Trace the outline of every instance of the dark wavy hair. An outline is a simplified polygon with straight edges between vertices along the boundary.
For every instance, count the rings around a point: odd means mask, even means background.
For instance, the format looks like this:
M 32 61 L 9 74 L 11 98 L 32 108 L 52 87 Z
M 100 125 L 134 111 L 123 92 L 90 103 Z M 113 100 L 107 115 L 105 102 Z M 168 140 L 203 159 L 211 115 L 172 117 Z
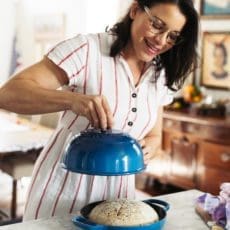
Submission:
M 181 12 L 186 18 L 186 23 L 182 29 L 181 34 L 185 40 L 179 44 L 174 46 L 166 52 L 161 54 L 153 60 L 157 67 L 157 71 L 154 77 L 154 81 L 156 82 L 159 76 L 161 68 L 164 68 L 166 76 L 166 86 L 172 90 L 177 90 L 181 88 L 186 78 L 197 66 L 197 46 L 199 26 L 199 17 L 194 7 L 192 0 L 136 0 L 140 8 L 144 11 L 144 5 L 150 8 L 158 4 L 172 3 L 178 6 Z M 128 12 L 121 21 L 115 24 L 110 30 L 117 37 L 112 45 L 110 52 L 110 56 L 114 57 L 122 51 L 122 50 L 127 44 L 130 39 L 131 33 L 131 28 L 132 20 L 130 17 Z

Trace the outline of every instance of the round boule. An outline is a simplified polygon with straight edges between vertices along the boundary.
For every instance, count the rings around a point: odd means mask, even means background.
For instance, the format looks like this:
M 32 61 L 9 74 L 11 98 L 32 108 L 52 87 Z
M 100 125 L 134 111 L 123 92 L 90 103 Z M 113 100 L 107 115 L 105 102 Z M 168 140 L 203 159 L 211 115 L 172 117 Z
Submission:
M 149 205 L 141 201 L 132 200 L 126 199 L 119 199 L 117 200 L 109 201 L 105 201 L 95 206 L 91 211 L 89 215 L 89 219 L 94 222 L 98 224 L 108 225 L 113 226 L 132 226 L 143 225 L 153 223 L 159 219 L 158 215 L 154 209 Z

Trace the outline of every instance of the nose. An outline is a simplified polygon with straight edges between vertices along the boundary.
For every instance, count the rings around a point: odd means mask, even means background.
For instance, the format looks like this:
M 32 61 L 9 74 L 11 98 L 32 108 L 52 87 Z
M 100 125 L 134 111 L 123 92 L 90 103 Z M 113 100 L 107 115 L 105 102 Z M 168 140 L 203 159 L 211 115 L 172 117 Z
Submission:
M 167 42 L 167 35 L 168 35 L 167 31 L 160 33 L 155 35 L 154 38 L 155 36 L 155 41 L 160 45 L 165 45 Z

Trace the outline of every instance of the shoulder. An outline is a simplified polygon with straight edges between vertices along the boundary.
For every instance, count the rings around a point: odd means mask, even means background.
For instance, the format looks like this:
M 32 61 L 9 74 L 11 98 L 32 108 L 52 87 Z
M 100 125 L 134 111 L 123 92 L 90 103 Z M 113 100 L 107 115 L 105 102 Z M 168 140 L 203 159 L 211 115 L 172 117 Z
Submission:
M 96 49 L 102 53 L 102 55 L 107 56 L 109 56 L 110 50 L 114 40 L 114 35 L 111 34 L 107 32 L 102 32 L 104 33 L 90 34 L 86 35 L 86 38 L 88 42 L 89 48 L 89 49 L 93 50 Z
M 160 87 L 160 89 L 166 86 L 166 80 L 165 69 L 162 69 L 160 72 L 159 76 L 157 80 L 157 87 Z

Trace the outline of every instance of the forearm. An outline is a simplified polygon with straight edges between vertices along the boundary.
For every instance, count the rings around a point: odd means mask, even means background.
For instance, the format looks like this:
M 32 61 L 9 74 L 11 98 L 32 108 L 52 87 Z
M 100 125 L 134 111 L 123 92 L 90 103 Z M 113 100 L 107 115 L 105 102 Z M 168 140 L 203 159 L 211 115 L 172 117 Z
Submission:
M 17 80 L 8 82 L 7 84 L 0 89 L 0 108 L 17 113 L 24 114 L 37 114 L 55 112 L 71 109 L 71 104 L 72 92 L 63 91 L 48 89 L 42 87 L 37 85 L 36 83 L 31 80 L 23 80 L 19 79 Z

